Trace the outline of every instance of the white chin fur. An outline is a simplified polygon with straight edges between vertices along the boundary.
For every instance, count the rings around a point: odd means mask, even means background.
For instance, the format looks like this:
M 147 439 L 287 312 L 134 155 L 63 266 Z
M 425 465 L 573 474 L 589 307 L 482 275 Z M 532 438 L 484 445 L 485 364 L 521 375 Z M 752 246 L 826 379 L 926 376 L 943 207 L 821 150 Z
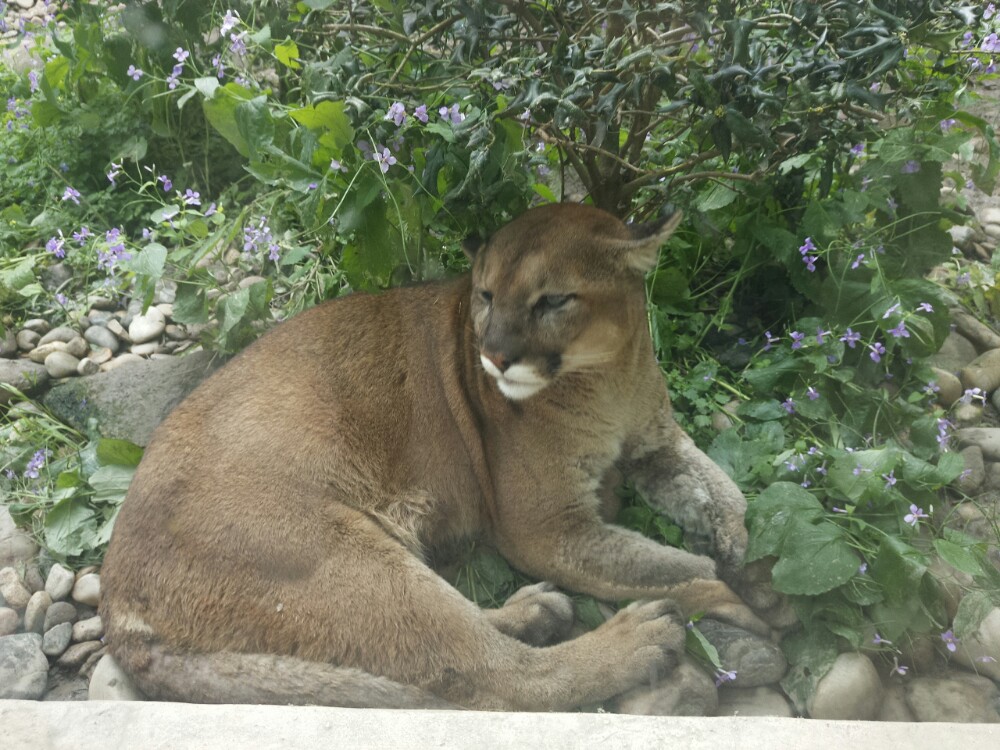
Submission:
M 481 361 L 486 372 L 496 380 L 498 388 L 504 396 L 511 400 L 517 401 L 529 398 L 544 388 L 549 382 L 538 374 L 535 368 L 527 365 L 517 364 L 513 365 L 502 373 L 489 359 L 481 355 Z

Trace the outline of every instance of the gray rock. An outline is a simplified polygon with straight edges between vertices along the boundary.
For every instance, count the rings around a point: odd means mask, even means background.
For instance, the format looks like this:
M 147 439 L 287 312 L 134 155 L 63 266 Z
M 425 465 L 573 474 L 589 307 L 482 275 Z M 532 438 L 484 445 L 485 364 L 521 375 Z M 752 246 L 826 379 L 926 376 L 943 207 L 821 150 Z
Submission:
M 78 336 L 67 343 L 67 347 L 66 352 L 79 359 L 81 359 L 89 355 L 90 351 L 89 345 L 84 338 Z
M 772 643 L 737 627 L 708 619 L 703 619 L 698 622 L 698 628 L 708 641 L 717 649 L 721 662 L 725 668 L 736 672 L 736 678 L 724 685 L 737 688 L 749 688 L 774 684 L 784 676 L 787 670 L 787 662 L 780 648 Z
M 52 603 L 52 598 L 44 591 L 33 593 L 25 609 L 24 616 L 24 631 L 42 634 L 43 630 L 45 615 L 49 607 Z
M 101 372 L 106 372 L 117 369 L 120 367 L 132 364 L 139 363 L 146 361 L 140 356 L 127 352 L 101 365 L 100 368 Z
M 129 336 L 133 343 L 140 344 L 157 338 L 163 334 L 166 324 L 166 319 L 162 311 L 156 307 L 150 307 L 145 314 L 135 315 L 128 327 Z
M 23 324 L 21 328 L 34 331 L 42 335 L 48 333 L 51 327 L 47 320 L 39 318 L 26 320 Z
M 69 603 L 60 601 L 61 602 L 54 602 L 47 610 L 43 627 L 43 631 L 46 632 L 57 625 L 64 623 L 71 623 L 77 618 L 77 611 L 76 607 Z
M 45 583 L 45 591 L 49 594 L 53 601 L 57 601 L 65 599 L 71 593 L 75 579 L 75 574 L 58 563 L 55 563 L 50 570 Z
M 81 376 L 89 376 L 98 373 L 100 370 L 99 364 L 90 358 L 84 358 L 79 361 L 77 368 L 77 373 Z
M 89 359 L 99 366 L 112 360 L 113 354 L 110 348 L 103 347 L 93 351 L 88 358 Z
M 100 576 L 96 573 L 89 573 L 79 577 L 75 583 L 72 592 L 72 599 L 86 606 L 97 607 L 100 599 Z
M 957 225 L 949 228 L 949 233 L 955 246 L 964 251 L 971 250 L 975 232 L 973 227 Z
M 973 316 L 961 309 L 956 309 L 951 311 L 952 320 L 956 326 L 958 332 L 971 342 L 979 351 L 983 352 L 1000 348 L 1000 334 Z
M 38 551 L 38 547 L 30 535 L 18 528 L 11 517 L 7 506 L 0 504 L 0 567 L 4 568 L 26 562 L 34 558 Z
M 66 651 L 70 644 L 73 630 L 73 625 L 67 622 L 64 622 L 46 631 L 43 638 L 42 647 L 43 653 L 50 657 L 59 657 Z
M 18 612 L 8 607 L 0 607 L 0 637 L 9 635 L 16 632 L 20 623 Z
M 113 333 L 119 339 L 126 342 L 130 342 L 131 340 L 128 333 L 125 329 L 121 322 L 114 318 L 113 318 L 107 322 L 107 329 Z
M 955 432 L 955 436 L 959 443 L 964 446 L 975 445 L 981 448 L 984 459 L 995 461 L 1000 461 L 1000 428 L 977 427 L 961 428 Z
M 59 326 L 49 331 L 42 336 L 39 342 L 39 347 L 52 342 L 60 342 L 67 343 L 74 338 L 79 336 L 78 332 L 71 328 L 63 326 Z
M 140 701 L 145 700 L 145 696 L 134 684 L 131 679 L 120 667 L 110 654 L 105 654 L 97 664 L 91 677 L 89 691 L 89 700 L 98 700 Z
M 165 334 L 167 338 L 176 341 L 182 341 L 187 339 L 187 334 L 183 327 L 174 324 L 170 324 L 165 327 Z
M 68 346 L 65 342 L 57 341 L 53 341 L 37 347 L 27 354 L 29 360 L 36 363 L 42 364 L 48 356 L 54 352 L 65 352 Z
M 75 379 L 51 389 L 43 399 L 43 403 L 59 418 L 82 430 L 86 429 L 88 418 L 96 418 L 101 436 L 129 440 L 140 445 L 146 445 L 155 427 L 198 383 L 220 364 L 222 360 L 205 351 L 185 356 L 161 360 L 141 361 L 123 368 L 81 379 Z
M 111 312 L 94 309 L 90 309 L 87 314 L 87 319 L 91 327 L 95 326 L 106 327 L 108 322 L 113 319 L 113 315 Z
M 969 445 L 961 450 L 960 454 L 964 462 L 964 469 L 960 477 L 956 480 L 955 485 L 959 490 L 967 494 L 972 494 L 983 485 L 985 478 L 985 467 L 982 449 L 977 445 Z
M 47 682 L 49 662 L 41 649 L 42 636 L 34 633 L 23 633 L 0 638 L 0 699 L 36 700 L 44 693 Z
M 72 626 L 72 638 L 73 642 L 81 642 L 95 640 L 99 640 L 104 634 L 104 629 L 103 624 L 99 615 L 94 616 L 77 622 Z
M 928 359 L 930 365 L 949 372 L 956 373 L 977 357 L 976 348 L 966 339 L 956 332 L 950 332 L 940 350 L 934 355 Z
M 107 328 L 101 325 L 93 325 L 84 332 L 84 338 L 90 343 L 98 347 L 102 347 L 110 349 L 113 353 L 117 353 L 120 345 L 119 338 Z
M 886 686 L 881 708 L 877 717 L 877 721 L 892 722 L 913 722 L 914 718 L 906 702 L 905 695 L 905 687 L 901 682 L 895 681 Z
M 939 389 L 937 395 L 937 400 L 942 406 L 949 407 L 962 396 L 964 390 L 961 382 L 957 376 L 950 372 L 937 368 L 931 368 L 934 374 L 935 382 Z
M 33 594 L 44 590 L 44 582 L 39 569 L 37 563 L 31 562 L 26 567 L 23 574 L 23 581 L 26 587 Z
M 993 490 L 1000 490 L 1000 463 L 986 463 L 984 485 L 986 489 Z
M 118 306 L 117 302 L 112 299 L 98 295 L 88 295 L 87 300 L 87 305 L 92 308 L 102 311 L 114 311 Z
M 941 677 L 916 677 L 907 682 L 905 694 L 907 705 L 918 722 L 1000 723 L 1000 714 L 997 707 L 1000 703 L 1000 691 L 988 678 L 966 673 L 955 672 Z
M 54 351 L 45 358 L 45 367 L 51 377 L 55 379 L 67 377 L 77 374 L 77 368 L 79 364 L 79 359 L 65 351 Z
M 881 707 L 883 690 L 877 671 L 869 659 L 863 653 L 841 653 L 831 669 L 818 683 L 815 692 L 807 702 L 809 716 L 815 719 L 870 720 L 877 716 Z
M 1000 682 L 1000 607 L 994 607 L 982 622 L 976 632 L 961 639 L 953 656 L 956 662 L 980 674 Z
M 11 328 L 7 328 L 0 337 L 0 358 L 16 358 L 19 352 L 19 348 L 15 331 Z
M 0 360 L 0 383 L 11 386 L 29 396 L 39 392 L 49 381 L 50 377 L 43 365 L 23 360 L 5 360 Z M 0 389 L 0 406 L 9 403 L 12 399 L 12 395 L 5 389 Z
M 22 582 L 16 570 L 12 567 L 7 567 L 0 570 L 0 594 L 8 606 L 16 610 L 24 610 L 31 598 L 31 594 Z
M 664 678 L 661 683 L 655 686 L 639 686 L 609 702 L 609 710 L 619 713 L 662 716 L 713 716 L 717 712 L 719 701 L 714 682 L 704 671 L 684 658 L 677 668 Z
M 959 426 L 963 427 L 976 426 L 982 421 L 984 412 L 983 407 L 975 403 L 959 403 L 954 408 L 952 415 L 952 420 Z
M 16 336 L 17 345 L 20 351 L 25 352 L 30 351 L 36 347 L 41 337 L 39 333 L 26 329 L 22 329 Z
M 86 642 L 72 644 L 59 658 L 56 663 L 59 667 L 68 668 L 79 667 L 94 653 L 105 647 L 100 641 L 88 641 Z
M 54 292 L 73 278 L 73 270 L 64 262 L 58 262 L 44 269 L 41 274 L 42 285 L 46 290 Z
M 1000 207 L 994 206 L 989 206 L 979 211 L 978 216 L 979 219 L 982 224 L 1000 224 Z
M 796 715 L 789 702 L 781 692 L 773 688 L 764 686 L 752 688 L 727 688 L 719 691 L 719 705 L 716 716 L 774 716 L 791 718 Z
M 959 376 L 965 389 L 979 388 L 987 395 L 1000 387 L 1000 349 L 993 349 L 983 353 L 960 370 Z
M 163 348 L 159 342 L 155 340 L 140 344 L 133 344 L 130 348 L 130 353 L 143 357 L 162 352 Z

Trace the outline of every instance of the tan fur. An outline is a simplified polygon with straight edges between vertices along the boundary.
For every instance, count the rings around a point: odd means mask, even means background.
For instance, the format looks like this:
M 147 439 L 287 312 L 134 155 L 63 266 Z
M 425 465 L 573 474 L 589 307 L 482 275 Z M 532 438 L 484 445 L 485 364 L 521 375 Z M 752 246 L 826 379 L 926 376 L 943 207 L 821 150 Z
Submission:
M 764 632 L 767 628 L 717 576 L 713 560 L 661 545 L 601 520 L 605 478 L 620 468 L 648 498 L 709 540 L 724 573 L 737 582 L 746 540 L 743 497 L 677 427 L 650 343 L 642 277 L 677 218 L 657 231 L 633 231 L 605 212 L 571 204 L 534 209 L 499 231 L 475 256 L 472 274 L 449 281 L 328 302 L 277 327 L 200 386 L 156 431 L 121 511 L 103 569 L 101 607 L 111 651 L 151 697 L 191 701 L 242 701 L 559 710 L 602 701 L 669 671 L 684 643 L 684 617 L 701 610 Z M 465 599 L 424 563 L 423 553 L 471 536 L 485 536 L 517 569 L 566 589 L 612 600 L 662 600 L 630 606 L 592 633 L 560 643 L 573 617 L 568 600 L 549 583 L 523 590 L 501 609 L 486 613 Z M 483 368 L 482 354 L 545 385 L 528 398 L 510 400 Z

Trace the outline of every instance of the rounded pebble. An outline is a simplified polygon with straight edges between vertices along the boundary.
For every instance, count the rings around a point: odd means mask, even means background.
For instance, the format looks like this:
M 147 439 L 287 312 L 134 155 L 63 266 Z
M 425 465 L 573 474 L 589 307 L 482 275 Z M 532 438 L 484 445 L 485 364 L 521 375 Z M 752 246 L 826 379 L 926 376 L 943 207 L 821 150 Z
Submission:
M 89 700 L 145 700 L 145 696 L 141 692 L 134 684 L 131 679 L 120 667 L 110 654 L 106 654 L 101 657 L 92 674 L 89 687 Z
M 51 596 L 44 591 L 33 593 L 24 611 L 24 630 L 27 632 L 33 632 L 42 635 L 46 612 L 53 602 Z
M 84 332 L 84 338 L 90 343 L 97 347 L 109 348 L 114 354 L 118 351 L 120 344 L 118 337 L 107 328 L 101 325 L 93 325 Z
M 94 607 L 98 607 L 100 596 L 100 579 L 99 574 L 93 573 L 89 573 L 78 578 L 72 590 L 72 598 L 79 603 Z
M 83 358 L 78 364 L 77 369 L 77 373 L 82 376 L 87 376 L 95 374 L 99 371 L 100 368 L 98 363 L 89 358 Z
M 72 641 L 79 642 L 97 640 L 103 636 L 104 632 L 103 624 L 99 615 L 94 616 L 74 623 L 72 627 Z
M 54 351 L 45 358 L 44 363 L 47 371 L 52 378 L 62 378 L 77 374 L 77 368 L 79 365 L 79 359 L 65 351 Z
M 814 719 L 871 720 L 877 715 L 881 707 L 883 690 L 877 671 L 868 657 L 860 653 L 840 653 L 831 669 L 819 682 L 807 705 L 809 716 Z
M 22 582 L 15 569 L 10 567 L 0 570 L 0 593 L 8 606 L 16 610 L 23 610 L 27 605 L 31 597 L 31 594 Z
M 155 307 L 151 307 L 142 315 L 135 315 L 128 327 L 129 336 L 133 343 L 139 344 L 147 342 L 159 337 L 164 331 L 166 324 L 166 319 L 162 311 Z
M 8 607 L 0 607 L 0 637 L 12 634 L 16 632 L 20 623 L 20 619 L 16 611 Z
M 67 622 L 63 622 L 46 631 L 43 638 L 42 650 L 47 656 L 54 657 L 59 657 L 66 651 L 70 644 L 73 631 L 73 625 Z
M 43 636 L 33 633 L 23 633 L 0 638 L 0 699 L 35 700 L 42 696 L 47 684 L 49 663 L 41 648 Z
M 66 598 L 72 590 L 75 579 L 75 574 L 58 563 L 55 563 L 50 570 L 45 583 L 45 591 L 49 594 L 53 601 L 58 601 Z
M 54 602 L 47 610 L 43 627 L 43 631 L 46 632 L 57 625 L 66 622 L 71 623 L 76 619 L 77 613 L 76 607 L 69 603 L 61 602 Z
M 74 338 L 79 336 L 78 332 L 69 327 L 59 326 L 49 331 L 42 336 L 39 342 L 39 346 L 57 341 L 67 343 Z
M 29 351 L 36 348 L 41 337 L 39 333 L 24 328 L 23 330 L 19 331 L 16 337 L 16 342 L 20 351 Z

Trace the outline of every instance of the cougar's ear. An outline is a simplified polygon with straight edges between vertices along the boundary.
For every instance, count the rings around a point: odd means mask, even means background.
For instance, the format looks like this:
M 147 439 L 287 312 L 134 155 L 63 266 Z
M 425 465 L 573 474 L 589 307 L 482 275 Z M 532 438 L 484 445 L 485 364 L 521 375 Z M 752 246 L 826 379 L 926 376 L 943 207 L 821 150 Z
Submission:
M 471 235 L 462 241 L 462 249 L 470 262 L 474 261 L 477 255 L 486 243 L 480 236 Z
M 632 270 L 645 273 L 655 268 L 657 264 L 659 249 L 667 241 L 682 219 L 682 212 L 674 209 L 671 214 L 666 217 L 650 223 L 629 226 L 631 239 L 616 241 L 617 250 L 622 253 L 626 266 Z

